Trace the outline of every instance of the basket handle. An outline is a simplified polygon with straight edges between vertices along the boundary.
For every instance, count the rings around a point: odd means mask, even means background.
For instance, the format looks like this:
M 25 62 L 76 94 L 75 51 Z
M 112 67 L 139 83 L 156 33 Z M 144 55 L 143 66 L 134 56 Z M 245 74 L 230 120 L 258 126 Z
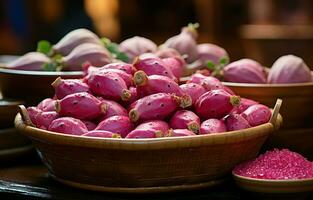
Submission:
M 276 103 L 272 112 L 272 115 L 270 119 L 270 124 L 271 122 L 276 129 L 279 128 L 280 124 L 276 124 L 278 123 L 277 121 L 279 120 L 277 120 L 279 113 L 282 103 L 282 99 L 278 99 L 277 98 Z
M 25 106 L 24 105 L 20 105 L 18 106 L 19 108 L 19 112 L 21 115 L 23 120 L 26 125 L 35 127 L 35 126 L 32 122 L 29 116 L 29 114 Z

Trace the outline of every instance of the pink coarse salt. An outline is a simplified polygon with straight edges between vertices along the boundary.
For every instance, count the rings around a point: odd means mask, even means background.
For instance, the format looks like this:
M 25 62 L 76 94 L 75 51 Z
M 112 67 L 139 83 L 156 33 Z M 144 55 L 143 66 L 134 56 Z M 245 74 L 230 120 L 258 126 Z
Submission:
M 280 149 L 275 149 L 271 151 L 268 151 L 257 158 L 253 160 L 245 162 L 236 166 L 233 172 L 238 175 L 252 178 L 265 179 L 281 180 L 300 179 L 304 179 L 313 178 L 313 162 L 308 161 L 308 160 L 299 154 L 286 149 L 278 150 Z

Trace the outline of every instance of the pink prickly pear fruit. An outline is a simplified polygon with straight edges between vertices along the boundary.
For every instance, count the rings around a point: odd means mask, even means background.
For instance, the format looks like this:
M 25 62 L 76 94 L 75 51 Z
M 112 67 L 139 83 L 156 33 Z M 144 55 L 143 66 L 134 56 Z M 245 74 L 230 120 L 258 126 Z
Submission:
M 248 83 L 266 83 L 267 78 L 264 69 L 261 64 L 253 60 L 249 59 L 243 59 L 236 61 L 229 64 L 223 68 L 223 75 L 225 80 L 229 82 Z
M 241 98 L 240 104 L 238 106 L 234 108 L 232 112 L 240 114 L 243 112 L 249 107 L 253 105 L 259 104 L 259 103 L 253 100 L 245 98 Z
M 172 72 L 174 76 L 178 79 L 180 79 L 182 77 L 184 70 L 185 65 L 186 65 L 185 61 L 181 58 L 176 56 L 176 57 L 165 58 L 161 60 L 169 67 L 169 68 Z
M 204 119 L 215 118 L 219 119 L 227 115 L 234 107 L 235 106 L 239 105 L 240 101 L 240 97 L 238 96 L 232 95 L 223 90 L 218 89 L 220 90 L 212 90 L 201 95 L 195 104 L 195 110 L 198 115 Z
M 91 91 L 96 94 L 106 98 L 118 101 L 120 100 L 124 101 L 128 101 L 131 97 L 131 93 L 130 92 L 127 88 L 127 86 L 124 80 L 117 74 L 113 72 L 105 72 L 101 73 L 93 73 L 88 77 L 86 81 L 89 86 Z
M 301 58 L 293 55 L 286 55 L 277 59 L 274 63 L 269 72 L 268 78 L 268 82 L 271 83 L 295 83 L 312 82 L 313 80 L 311 72 L 309 68 Z
M 210 62 L 216 65 L 220 64 L 223 59 L 227 62 L 224 64 L 227 64 L 229 60 L 229 58 L 228 53 L 221 47 L 214 44 L 208 43 L 205 43 L 197 45 L 198 55 L 198 60 L 200 60 L 203 66 L 206 66 L 208 62 Z
M 170 122 L 170 127 L 174 129 L 187 129 L 195 133 L 197 133 L 199 132 L 200 124 L 200 119 L 194 112 L 187 110 L 179 110 L 178 112 L 177 110 L 171 118 L 169 124 Z
M 164 134 L 166 134 L 168 131 L 169 130 L 169 126 L 167 122 L 160 120 L 151 120 L 149 121 L 145 121 L 147 122 L 142 123 L 135 128 L 137 130 L 149 130 L 154 129 L 152 130 L 160 131 Z
M 157 46 L 155 43 L 148 39 L 143 37 L 135 36 L 136 37 L 129 38 L 125 40 L 119 44 L 119 50 L 125 53 L 128 57 L 130 62 L 131 62 L 138 56 L 145 53 L 152 53 L 157 51 Z
M 144 96 L 157 93 L 165 93 L 174 94 L 180 96 L 182 95 L 182 92 L 178 84 L 172 79 L 168 77 L 160 75 L 153 75 L 147 76 L 147 75 L 144 71 L 138 70 L 134 75 L 134 82 L 137 87 L 137 91 L 138 89 L 141 95 L 142 93 Z
M 68 95 L 62 99 L 56 101 L 56 111 L 62 116 L 67 116 L 72 117 L 83 120 L 91 120 L 96 118 L 100 116 L 106 112 L 106 105 L 103 103 L 98 99 L 89 93 L 83 92 L 79 93 L 76 93 Z
M 257 126 L 266 123 L 270 120 L 272 113 L 270 109 L 267 106 L 259 104 L 256 104 L 249 107 L 243 112 L 241 113 L 242 117 L 243 117 L 249 122 L 250 126 Z
M 165 93 L 156 93 L 158 94 L 153 94 L 142 98 L 138 100 L 139 101 L 135 103 L 134 108 L 131 109 L 129 113 L 129 118 L 134 122 L 138 121 L 139 120 L 144 120 L 163 119 L 168 116 L 172 113 L 179 107 L 185 108 L 186 107 L 190 106 L 192 102 L 191 98 L 188 96 L 177 97 L 177 96 Z
M 93 66 L 99 67 L 104 65 L 110 63 L 112 59 L 110 53 L 102 46 L 98 44 L 88 43 L 83 43 L 76 47 L 66 56 L 61 58 L 60 62 L 63 67 L 63 70 L 72 71 L 82 71 L 84 67 L 82 67 L 85 62 L 88 62 Z
M 55 90 L 55 94 L 58 99 L 61 99 L 68 95 L 81 92 L 90 92 L 89 87 L 86 83 L 82 82 L 82 80 L 78 79 L 63 79 L 60 77 L 58 77 L 51 85 Z
M 60 117 L 62 118 L 58 118 L 52 121 L 48 128 L 49 131 L 73 135 L 83 135 L 83 134 L 88 132 L 88 130 L 84 123 L 81 120 L 70 117 Z
M 180 53 L 176 50 L 172 48 L 168 48 L 164 47 L 165 48 L 160 48 L 155 54 L 160 58 L 162 58 L 160 59 L 174 57 L 178 56 L 176 57 L 181 57 Z
M 133 125 L 128 116 L 113 116 L 104 120 L 99 123 L 95 130 L 103 130 L 112 132 L 120 134 L 122 138 L 126 137 L 126 135 L 134 129 Z
M 220 82 L 217 78 L 211 76 L 207 76 L 209 77 L 204 78 L 201 83 L 202 86 L 208 91 L 216 89 L 223 89 L 224 85 L 223 87 L 221 80 Z
M 173 129 L 169 131 L 167 137 L 178 137 L 189 136 L 193 136 L 197 135 L 193 132 L 187 129 Z
M 225 120 L 225 124 L 227 128 L 228 131 L 234 131 L 249 128 L 251 127 L 246 119 L 239 114 L 234 113 L 230 113 L 232 114 L 227 115 L 224 120 Z
M 222 120 L 211 118 L 212 119 L 205 120 L 205 121 L 201 123 L 200 130 L 200 134 L 220 133 L 228 131 L 225 124 L 223 120 Z
M 92 32 L 86 29 L 80 28 L 82 29 L 77 29 L 72 31 L 67 34 L 56 44 L 52 47 L 54 53 L 56 53 L 60 54 L 64 56 L 68 55 L 73 49 L 81 44 L 86 43 L 91 43 L 99 45 L 101 45 L 101 43 L 99 37 Z
M 122 62 L 117 62 L 115 63 L 110 63 L 106 65 L 102 66 L 104 67 L 99 68 L 100 70 L 109 69 L 116 69 L 121 70 L 127 73 L 128 74 L 132 75 L 136 72 L 136 68 L 131 64 Z
M 133 77 L 132 75 L 127 73 L 124 71 L 117 69 L 103 69 L 105 70 L 100 69 L 98 73 L 102 73 L 111 72 L 115 73 L 121 77 L 124 81 L 127 87 L 129 87 L 133 85 Z M 96 71 L 95 73 L 97 73 Z
M 192 102 L 195 103 L 198 98 L 203 94 L 206 92 L 206 91 L 203 86 L 200 85 L 195 83 L 185 83 L 187 84 L 183 84 L 179 86 L 181 88 L 182 92 L 183 93 L 188 95 L 192 98 Z
M 54 111 L 48 111 L 46 112 L 42 112 L 36 115 L 36 127 L 42 129 L 47 130 L 52 121 L 58 118 L 58 113 Z
M 159 58 L 156 54 L 152 53 L 145 53 L 138 56 L 139 59 L 156 58 Z
M 194 83 L 199 84 L 201 85 L 203 80 L 209 76 L 202 75 L 204 74 L 196 73 L 194 74 L 189 78 L 191 79 L 186 82 L 189 83 Z
M 153 129 L 134 129 L 136 130 L 132 130 L 125 138 L 132 139 L 149 138 L 156 138 L 163 137 L 163 133 L 160 131 Z
M 159 58 L 147 58 L 143 59 L 137 58 L 134 62 L 134 66 L 135 66 L 137 70 L 141 70 L 145 72 L 148 76 L 153 75 L 161 75 L 166 76 L 176 81 L 177 81 L 177 79 L 167 65 Z
M 36 107 L 28 107 L 27 110 L 29 116 L 32 123 L 36 126 L 37 126 L 36 116 L 42 112 L 43 111 Z
M 82 135 L 82 136 L 91 137 L 107 138 L 121 138 L 121 136 L 119 134 L 110 132 L 111 131 L 97 130 L 92 130 L 94 131 L 90 131 Z
M 128 104 L 131 104 L 140 98 L 140 96 L 139 95 L 136 87 L 131 87 L 133 86 L 129 87 L 129 90 L 131 94 L 131 97 L 128 102 L 130 103 Z
M 9 63 L 3 66 L 5 68 L 17 70 L 21 70 L 38 71 L 43 71 L 44 69 L 44 65 L 51 62 L 50 58 L 43 54 L 39 52 L 30 52 Z
M 106 106 L 105 110 L 107 111 L 102 115 L 101 119 L 102 119 L 101 121 L 107 118 L 118 115 L 121 116 L 128 116 L 128 112 L 127 111 L 123 106 L 116 102 L 111 100 L 110 100 L 105 99 L 101 100 L 103 104 L 104 105 Z
M 55 104 L 56 100 L 55 99 L 47 98 L 43 100 L 37 105 L 37 108 L 41 110 L 42 111 L 55 111 Z
M 91 131 L 95 129 L 97 125 L 93 122 L 91 121 L 86 120 L 82 120 L 82 121 L 85 125 L 87 127 L 88 131 Z
M 187 57 L 186 62 L 190 63 L 194 62 L 198 57 L 197 43 L 196 40 L 197 35 L 196 26 L 190 25 L 190 26 L 182 28 L 182 29 L 181 33 L 170 38 L 166 41 L 165 42 L 162 46 L 175 49 L 176 50 L 182 55 L 186 55 Z

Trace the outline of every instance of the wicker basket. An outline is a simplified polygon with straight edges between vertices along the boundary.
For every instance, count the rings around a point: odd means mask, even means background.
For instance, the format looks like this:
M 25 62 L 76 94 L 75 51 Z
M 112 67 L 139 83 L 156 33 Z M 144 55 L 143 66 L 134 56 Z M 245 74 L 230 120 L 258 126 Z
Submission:
M 282 124 L 282 118 L 278 113 L 280 104 L 278 103 L 274 110 L 271 122 L 255 127 L 243 130 L 216 134 L 169 138 L 145 139 L 133 139 L 97 138 L 74 136 L 46 131 L 26 125 L 29 119 L 23 107 L 20 114 L 16 115 L 15 124 L 17 129 L 30 138 L 37 149 L 51 176 L 57 180 L 69 185 L 92 190 L 118 192 L 131 192 L 135 193 L 156 192 L 192 189 L 210 186 L 218 183 L 228 175 L 236 164 L 256 157 L 263 143 L 272 132 Z

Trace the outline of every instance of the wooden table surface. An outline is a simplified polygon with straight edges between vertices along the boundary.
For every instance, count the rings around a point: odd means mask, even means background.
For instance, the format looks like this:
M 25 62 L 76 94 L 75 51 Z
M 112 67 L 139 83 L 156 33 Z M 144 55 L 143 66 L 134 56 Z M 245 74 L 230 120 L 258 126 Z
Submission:
M 285 196 L 267 195 L 262 195 L 243 191 L 236 187 L 231 179 L 226 183 L 222 185 L 210 188 L 200 190 L 185 192 L 154 194 L 137 195 L 133 194 L 125 194 L 107 193 L 95 192 L 77 189 L 63 185 L 51 179 L 48 174 L 47 170 L 41 163 L 38 157 L 34 153 L 29 157 L 25 157 L 16 162 L 8 161 L 6 162 L 0 161 L 0 199 L 3 200 L 25 199 L 29 200 L 38 199 L 45 199 L 63 200 L 67 199 L 82 200 L 101 200 L 99 199 L 106 200 L 154 200 L 193 200 L 216 199 L 226 200 L 249 199 L 301 199 L 313 199 L 313 194 L 305 194 L 302 196 L 298 194 Z

